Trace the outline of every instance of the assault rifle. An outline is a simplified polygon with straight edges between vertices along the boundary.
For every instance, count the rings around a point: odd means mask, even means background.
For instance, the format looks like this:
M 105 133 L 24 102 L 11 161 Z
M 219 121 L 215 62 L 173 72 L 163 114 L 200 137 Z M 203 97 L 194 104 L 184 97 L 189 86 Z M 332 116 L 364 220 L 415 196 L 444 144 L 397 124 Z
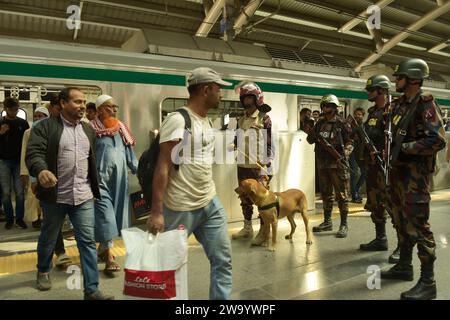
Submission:
M 386 122 L 385 137 L 385 158 L 384 156 L 385 162 L 384 171 L 386 188 L 387 187 L 389 186 L 389 173 L 391 169 L 391 156 L 392 158 L 391 151 L 391 147 L 393 139 L 392 136 L 392 126 L 391 107 L 392 97 L 389 93 L 388 96 L 388 101 L 385 107 Z
M 363 124 L 359 124 L 356 120 L 352 115 L 347 116 L 350 120 L 350 124 L 357 129 L 361 136 L 363 140 L 364 145 L 367 147 L 371 154 L 374 154 L 377 163 L 383 171 L 384 172 L 385 171 L 384 164 L 379 152 L 373 143 L 365 130 L 364 126 Z
M 345 156 L 341 155 L 326 139 L 319 134 L 316 134 L 316 139 L 319 144 L 334 158 L 335 158 L 338 163 L 343 167 L 353 173 L 353 170 L 351 169 Z

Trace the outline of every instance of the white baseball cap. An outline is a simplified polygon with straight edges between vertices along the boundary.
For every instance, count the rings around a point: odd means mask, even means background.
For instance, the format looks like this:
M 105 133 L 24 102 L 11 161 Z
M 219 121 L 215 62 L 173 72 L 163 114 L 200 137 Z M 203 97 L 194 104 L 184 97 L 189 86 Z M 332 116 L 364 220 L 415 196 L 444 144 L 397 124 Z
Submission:
M 36 112 L 34 113 L 38 112 L 45 114 L 48 118 L 50 115 L 48 109 L 45 107 L 39 107 L 37 108 L 36 108 L 34 112 Z
M 222 80 L 219 74 L 215 71 L 210 68 L 206 67 L 200 67 L 193 70 L 187 74 L 187 82 L 188 86 L 204 83 L 214 83 L 218 84 L 222 86 L 230 86 L 233 84 L 232 83 Z
M 103 104 L 105 102 L 111 99 L 112 99 L 114 98 L 108 95 L 104 94 L 102 95 L 100 95 L 96 100 L 95 105 L 97 108 Z

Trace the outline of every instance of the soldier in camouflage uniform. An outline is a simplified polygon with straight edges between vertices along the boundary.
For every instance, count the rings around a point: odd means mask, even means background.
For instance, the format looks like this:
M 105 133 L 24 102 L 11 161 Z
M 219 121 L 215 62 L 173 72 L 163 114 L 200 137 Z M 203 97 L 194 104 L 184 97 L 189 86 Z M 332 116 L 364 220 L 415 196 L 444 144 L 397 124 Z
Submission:
M 389 199 L 392 210 L 394 225 L 399 233 L 400 249 L 400 261 L 389 270 L 381 272 L 381 279 L 399 279 L 409 281 L 413 280 L 412 254 L 413 248 L 417 244 L 419 258 L 421 265 L 421 275 L 417 284 L 411 289 L 401 294 L 401 299 L 415 300 L 436 299 L 436 284 L 434 279 L 435 241 L 428 222 L 430 211 L 430 199 L 429 188 L 430 176 L 434 171 L 437 152 L 445 147 L 446 141 L 442 118 L 439 108 L 432 96 L 421 91 L 423 81 L 429 74 L 429 68 L 425 61 L 418 59 L 408 59 L 399 64 L 395 70 L 396 82 L 396 90 L 405 94 L 394 104 L 391 116 L 393 137 L 390 179 L 391 186 Z
M 313 228 L 313 232 L 332 231 L 332 222 L 331 217 L 333 205 L 333 187 L 337 199 L 340 212 L 341 222 L 339 230 L 336 235 L 339 238 L 346 238 L 348 231 L 347 219 L 348 211 L 349 185 L 349 170 L 336 160 L 318 140 L 318 136 L 329 142 L 345 161 L 353 149 L 353 142 L 350 137 L 351 133 L 351 128 L 346 121 L 337 115 L 337 109 L 340 103 L 336 96 L 332 95 L 325 95 L 321 100 L 320 105 L 323 115 L 314 126 L 314 128 L 306 130 L 308 134 L 307 141 L 311 144 L 315 143 L 315 149 L 319 171 L 319 183 L 323 202 L 324 214 L 324 222 Z
M 369 243 L 360 245 L 360 250 L 365 251 L 384 251 L 388 250 L 388 245 L 385 226 L 387 216 L 386 211 L 390 213 L 390 210 L 386 210 L 386 189 L 384 172 L 381 163 L 374 158 L 377 156 L 381 159 L 384 148 L 385 140 L 385 135 L 384 131 L 386 127 L 385 114 L 385 107 L 388 102 L 388 96 L 391 83 L 388 77 L 384 75 L 374 75 L 367 80 L 366 87 L 368 94 L 368 100 L 375 103 L 368 111 L 368 116 L 364 125 L 364 129 L 373 145 L 379 153 L 378 155 L 373 154 L 367 144 L 364 153 L 364 160 L 366 168 L 366 172 L 371 172 L 366 177 L 366 183 L 367 201 L 365 207 L 367 211 L 371 212 L 371 218 L 375 226 L 376 234 L 376 238 Z M 398 244 L 397 247 L 389 258 L 389 263 L 398 263 L 400 252 Z
M 265 113 L 270 111 L 270 107 L 264 103 L 262 90 L 254 83 L 245 83 L 240 88 L 240 98 L 241 104 L 245 111 L 244 115 L 238 120 L 237 129 L 237 134 L 235 139 L 234 148 L 239 149 L 238 154 L 238 165 L 237 170 L 239 183 L 246 179 L 254 179 L 258 181 L 267 188 L 269 188 L 269 177 L 268 175 L 273 157 L 272 153 L 271 132 L 272 125 L 270 117 Z M 244 217 L 244 227 L 238 232 L 232 235 L 232 239 L 245 238 L 251 238 L 253 235 L 252 218 L 253 212 L 253 204 L 250 198 L 245 196 L 241 196 L 241 205 Z M 252 245 L 260 245 L 264 242 L 265 237 L 262 233 L 261 228 L 257 235 L 252 241 Z M 260 223 L 263 223 L 260 218 Z

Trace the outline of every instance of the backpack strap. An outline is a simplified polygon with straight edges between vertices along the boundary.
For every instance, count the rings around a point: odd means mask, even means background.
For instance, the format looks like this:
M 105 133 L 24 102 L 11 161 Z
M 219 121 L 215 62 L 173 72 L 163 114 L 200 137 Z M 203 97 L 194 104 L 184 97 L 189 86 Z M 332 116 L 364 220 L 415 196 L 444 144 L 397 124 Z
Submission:
M 189 114 L 187 110 L 183 108 L 181 108 L 175 111 L 179 112 L 182 115 L 185 121 L 185 128 L 189 133 L 193 133 L 191 131 L 191 120 Z
M 183 140 L 183 142 L 181 143 L 185 144 L 187 143 L 188 135 L 192 135 L 191 126 L 191 119 L 187 110 L 183 108 L 179 108 L 181 109 L 177 109 L 176 112 L 179 112 L 183 117 L 185 121 L 185 132 Z M 174 167 L 177 172 L 179 169 L 179 164 L 175 164 Z M 193 154 L 193 144 L 191 144 L 192 146 L 191 150 L 191 154 Z

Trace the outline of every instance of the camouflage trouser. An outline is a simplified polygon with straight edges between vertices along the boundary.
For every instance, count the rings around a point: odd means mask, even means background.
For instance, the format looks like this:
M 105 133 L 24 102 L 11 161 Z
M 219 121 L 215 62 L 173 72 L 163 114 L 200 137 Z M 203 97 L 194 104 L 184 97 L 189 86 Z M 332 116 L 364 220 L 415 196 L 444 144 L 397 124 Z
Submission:
M 428 222 L 430 213 L 429 175 L 418 172 L 417 166 L 408 166 L 396 167 L 391 170 L 390 182 L 391 182 L 389 202 L 388 204 L 392 211 L 394 226 L 398 231 L 400 247 L 410 250 L 417 244 L 418 250 L 418 256 L 422 264 L 432 263 L 436 259 L 435 252 L 436 244 Z
M 247 168 L 237 167 L 238 181 L 239 183 L 246 179 L 254 179 L 258 181 L 268 189 L 270 188 L 268 184 L 269 180 L 267 175 L 261 175 L 261 170 L 257 168 Z M 240 197 L 243 214 L 245 220 L 251 220 L 253 213 L 253 204 L 252 200 L 248 197 Z
M 384 174 L 380 166 L 376 165 L 368 165 L 367 168 L 366 184 L 367 200 L 366 204 L 364 208 L 371 213 L 371 219 L 375 224 L 380 223 L 385 223 L 387 218 L 386 209 L 385 202 L 386 204 L 386 194 L 385 179 Z
M 323 203 L 323 208 L 325 213 L 329 212 L 330 213 L 332 212 L 333 204 L 333 187 L 334 189 L 336 198 L 341 215 L 348 213 L 349 184 L 349 175 L 344 169 L 332 168 L 319 168 L 319 181 Z

